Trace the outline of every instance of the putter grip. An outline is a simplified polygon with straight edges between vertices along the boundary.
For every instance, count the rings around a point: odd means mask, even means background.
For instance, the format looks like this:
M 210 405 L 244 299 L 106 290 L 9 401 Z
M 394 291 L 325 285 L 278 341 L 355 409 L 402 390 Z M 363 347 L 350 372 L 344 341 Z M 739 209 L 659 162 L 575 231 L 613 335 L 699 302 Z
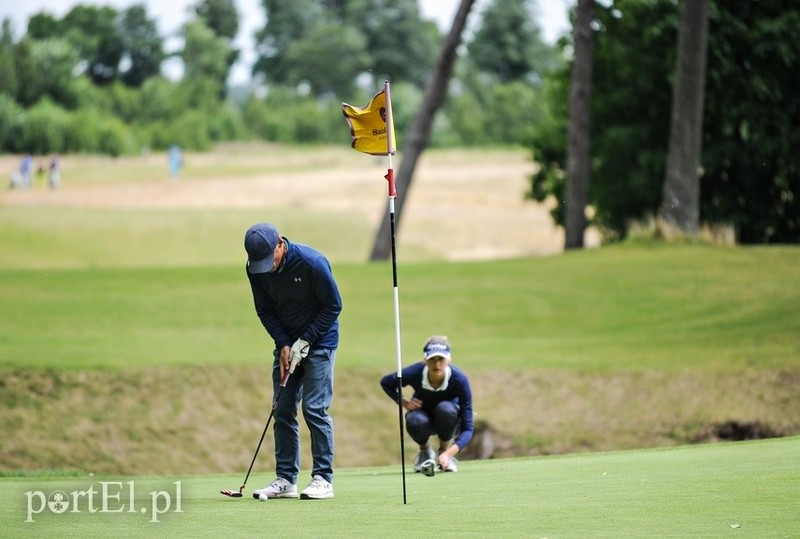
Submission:
M 279 387 L 285 387 L 286 384 L 290 375 L 290 370 L 286 370 L 284 373 L 279 385 L 281 386 Z

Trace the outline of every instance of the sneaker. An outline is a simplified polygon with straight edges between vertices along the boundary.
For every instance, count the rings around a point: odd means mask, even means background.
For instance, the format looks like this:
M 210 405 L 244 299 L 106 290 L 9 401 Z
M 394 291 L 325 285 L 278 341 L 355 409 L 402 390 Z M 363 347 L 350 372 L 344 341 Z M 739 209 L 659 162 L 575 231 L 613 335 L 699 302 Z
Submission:
M 302 491 L 300 495 L 301 499 L 326 499 L 334 497 L 333 488 L 332 484 L 327 481 L 320 475 L 315 475 L 307 488 Z
M 457 459 L 453 458 L 451 458 L 446 469 L 443 470 L 446 472 L 457 472 L 458 470 L 458 463 Z
M 426 447 L 421 449 L 415 458 L 413 462 L 413 468 L 415 472 L 421 472 L 423 464 L 427 461 L 432 459 L 435 460 L 436 458 L 436 453 L 431 447 Z
M 270 499 L 275 498 L 297 498 L 298 494 L 296 485 L 281 477 L 277 477 L 273 482 L 261 489 L 254 490 L 253 495 L 254 499 L 261 499 L 262 494 L 263 495 Z

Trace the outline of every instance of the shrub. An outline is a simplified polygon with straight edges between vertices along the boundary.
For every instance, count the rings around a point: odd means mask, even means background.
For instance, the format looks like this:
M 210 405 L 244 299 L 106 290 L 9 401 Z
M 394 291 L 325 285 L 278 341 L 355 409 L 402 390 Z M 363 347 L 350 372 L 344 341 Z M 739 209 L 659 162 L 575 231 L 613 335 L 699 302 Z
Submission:
M 110 117 L 104 120 L 100 127 L 100 143 L 99 152 L 116 157 L 121 155 L 135 153 L 137 146 L 130 129 L 120 120 L 116 118 Z
M 13 98 L 5 94 L 0 93 L 0 151 L 4 152 L 19 153 L 24 151 L 21 143 L 26 119 L 26 112 L 16 102 Z
M 184 113 L 173 122 L 167 132 L 172 135 L 167 145 L 177 144 L 187 150 L 203 151 L 208 150 L 211 146 L 211 141 L 208 131 L 208 126 L 205 113 L 200 111 L 188 111 Z
M 100 152 L 101 140 L 102 133 L 100 128 L 98 127 L 101 123 L 101 114 L 95 109 L 91 108 L 89 109 L 82 109 L 74 113 L 71 118 L 71 125 L 65 143 L 65 152 L 77 152 L 96 153 Z
M 213 113 L 208 115 L 207 122 L 208 126 L 207 128 L 210 139 L 215 142 L 222 141 L 226 141 L 239 140 L 247 138 L 247 129 L 243 120 L 242 115 L 239 109 L 231 105 L 226 104 Z
M 23 132 L 22 139 L 24 146 L 24 150 L 34 153 L 64 153 L 66 146 L 66 140 L 71 124 L 70 114 L 65 110 L 48 99 L 39 102 L 33 107 L 28 110 L 27 117 Z

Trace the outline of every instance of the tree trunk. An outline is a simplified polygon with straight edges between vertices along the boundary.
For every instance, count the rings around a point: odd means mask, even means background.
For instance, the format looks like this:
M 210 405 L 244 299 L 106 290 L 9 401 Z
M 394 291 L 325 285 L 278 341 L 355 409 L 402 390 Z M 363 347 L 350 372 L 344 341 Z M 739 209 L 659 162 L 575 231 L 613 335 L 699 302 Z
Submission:
M 590 179 L 590 113 L 592 82 L 594 40 L 591 25 L 593 14 L 594 0 L 578 0 L 576 22 L 573 32 L 574 40 L 574 58 L 571 75 L 566 168 L 565 249 L 582 248 L 584 244 L 584 234 L 587 222 L 586 211 L 588 203 Z
M 660 233 L 668 235 L 675 230 L 694 237 L 699 230 L 699 207 L 700 189 L 699 170 L 702 145 L 702 124 L 704 101 L 708 31 L 708 0 L 683 0 L 682 5 L 678 44 L 675 86 L 673 92 L 670 133 L 666 172 L 660 210 Z
M 408 131 L 404 146 L 402 160 L 395 181 L 397 196 L 395 203 L 395 231 L 399 230 L 404 206 L 411 184 L 416 164 L 427 143 L 434 117 L 444 100 L 456 58 L 456 50 L 459 46 L 469 13 L 475 0 L 461 0 L 451 29 L 444 41 L 435 65 L 425 89 L 422 103 Z M 387 260 L 391 252 L 390 216 L 387 211 L 378 229 L 370 258 L 371 261 Z

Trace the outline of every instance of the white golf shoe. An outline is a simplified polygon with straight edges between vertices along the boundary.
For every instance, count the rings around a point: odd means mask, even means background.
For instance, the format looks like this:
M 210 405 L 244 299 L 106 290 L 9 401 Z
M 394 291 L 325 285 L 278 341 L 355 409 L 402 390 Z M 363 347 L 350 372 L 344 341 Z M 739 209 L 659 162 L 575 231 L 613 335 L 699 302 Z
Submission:
M 413 468 L 415 472 L 421 472 L 423 464 L 427 461 L 436 459 L 436 453 L 431 447 L 427 447 L 420 450 L 413 462 Z
M 298 496 L 297 486 L 296 485 L 281 477 L 277 477 L 273 482 L 261 489 L 253 490 L 253 497 L 256 499 L 262 499 L 266 498 L 270 499 L 277 498 L 297 498 Z
M 448 466 L 442 471 L 449 472 L 457 472 L 458 470 L 458 462 L 456 458 L 451 457 L 450 462 L 449 460 Z
M 303 490 L 300 495 L 301 499 L 328 499 L 334 497 L 333 488 L 332 484 L 327 481 L 320 475 L 315 475 L 308 487 Z

